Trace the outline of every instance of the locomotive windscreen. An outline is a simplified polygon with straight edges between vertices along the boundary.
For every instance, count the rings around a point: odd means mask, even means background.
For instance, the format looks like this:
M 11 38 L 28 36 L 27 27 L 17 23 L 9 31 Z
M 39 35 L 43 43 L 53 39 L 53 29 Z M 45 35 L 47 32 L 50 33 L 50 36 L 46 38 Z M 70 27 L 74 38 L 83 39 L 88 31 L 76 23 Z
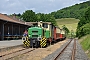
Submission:
M 43 27 L 46 28 L 48 28 L 48 24 L 47 23 L 43 23 Z

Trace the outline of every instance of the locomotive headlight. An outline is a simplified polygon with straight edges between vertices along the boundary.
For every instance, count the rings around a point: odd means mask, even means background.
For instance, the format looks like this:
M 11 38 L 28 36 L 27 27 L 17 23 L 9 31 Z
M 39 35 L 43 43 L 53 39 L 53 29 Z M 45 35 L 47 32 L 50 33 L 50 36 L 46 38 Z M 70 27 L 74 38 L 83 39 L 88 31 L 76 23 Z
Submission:
M 36 39 L 39 41 L 42 39 L 40 34 L 39 37 Z
M 29 37 L 31 36 L 30 34 Z
M 40 37 L 42 36 L 40 35 L 39 35 Z

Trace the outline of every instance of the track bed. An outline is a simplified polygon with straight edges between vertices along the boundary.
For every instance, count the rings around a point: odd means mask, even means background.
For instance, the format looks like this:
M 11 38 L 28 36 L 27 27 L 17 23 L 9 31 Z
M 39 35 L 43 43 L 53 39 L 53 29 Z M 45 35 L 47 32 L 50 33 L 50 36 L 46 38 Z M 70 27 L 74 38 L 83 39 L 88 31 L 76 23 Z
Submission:
M 73 39 L 69 39 L 71 40 L 68 40 L 68 42 L 64 44 L 61 48 L 58 49 L 54 52 L 43 59 L 44 60 L 88 60 L 88 59 L 81 47 L 77 40 Z

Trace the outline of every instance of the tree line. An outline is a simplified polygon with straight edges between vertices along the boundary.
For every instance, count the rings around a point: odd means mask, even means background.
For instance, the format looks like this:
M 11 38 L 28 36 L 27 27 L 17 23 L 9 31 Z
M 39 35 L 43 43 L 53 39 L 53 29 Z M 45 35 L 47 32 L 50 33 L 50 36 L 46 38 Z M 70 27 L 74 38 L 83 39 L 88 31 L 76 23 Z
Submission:
M 20 14 L 14 14 L 16 13 L 9 15 L 11 16 L 15 15 L 16 17 L 17 18 L 18 18 L 24 21 L 29 22 L 36 22 L 41 21 L 46 22 L 50 22 L 54 25 L 56 26 L 56 24 L 57 26 L 56 21 L 54 16 L 50 14 L 39 13 L 35 14 L 37 13 L 33 12 L 33 10 L 25 10 L 27 11 L 23 12 L 23 14 L 18 13 Z
M 79 22 L 77 27 L 76 36 L 79 37 L 79 38 L 88 34 L 90 34 L 90 6 L 86 11 L 84 15 L 84 17 L 83 15 Z
M 73 18 L 80 19 L 84 14 L 86 10 L 90 5 L 90 1 L 86 1 L 88 2 L 79 3 L 81 4 L 76 4 L 72 6 L 61 9 L 56 11 L 50 13 L 56 18 L 54 19 L 67 18 Z

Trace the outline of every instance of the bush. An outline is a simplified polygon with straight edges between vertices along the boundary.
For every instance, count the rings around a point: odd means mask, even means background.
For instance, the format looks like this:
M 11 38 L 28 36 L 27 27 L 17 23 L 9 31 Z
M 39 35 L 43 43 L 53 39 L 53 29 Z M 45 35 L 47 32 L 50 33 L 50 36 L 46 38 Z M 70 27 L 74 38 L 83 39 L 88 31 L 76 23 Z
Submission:
M 79 38 L 88 34 L 90 34 L 90 23 L 88 23 L 78 29 L 77 30 L 77 34 Z

